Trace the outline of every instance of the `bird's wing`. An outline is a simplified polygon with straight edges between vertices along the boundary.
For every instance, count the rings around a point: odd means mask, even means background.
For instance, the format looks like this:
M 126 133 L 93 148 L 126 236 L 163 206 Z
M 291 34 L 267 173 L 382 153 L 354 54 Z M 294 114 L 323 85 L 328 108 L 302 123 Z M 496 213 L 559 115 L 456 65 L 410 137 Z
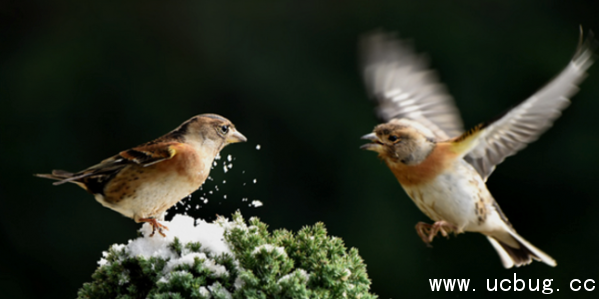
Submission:
M 119 156 L 123 159 L 132 163 L 139 164 L 145 167 L 151 165 L 170 159 L 177 153 L 174 146 L 179 143 L 173 142 L 169 143 L 157 143 L 144 145 L 133 148 L 119 153 Z
M 375 100 L 378 105 L 376 109 L 379 117 L 386 121 L 396 118 L 409 118 L 422 124 L 434 132 L 436 139 L 443 140 L 460 135 L 463 131 L 463 125 L 458 111 L 451 96 L 447 92 L 445 86 L 439 82 L 435 72 L 427 68 L 427 63 L 422 55 L 417 55 L 408 43 L 397 39 L 391 34 L 377 32 L 363 37 L 360 44 L 364 80 L 369 96 Z
M 590 33 L 585 42 L 579 44 L 577 51 L 568 65 L 561 73 L 544 87 L 530 97 L 497 120 L 481 127 L 481 133 L 475 145 L 464 158 L 474 167 L 485 181 L 490 175 L 498 164 L 502 162 L 505 158 L 514 154 L 536 139 L 552 125 L 553 121 L 561 115 L 561 111 L 567 107 L 570 102 L 569 98 L 579 90 L 577 86 L 586 76 L 586 70 L 593 64 L 593 49 L 596 42 Z
M 180 144 L 176 142 L 162 143 L 150 143 L 146 144 L 123 151 L 116 155 L 106 159 L 101 162 L 82 171 L 75 173 L 70 173 L 56 169 L 51 175 L 37 175 L 48 178 L 60 180 L 53 184 L 58 185 L 65 183 L 85 180 L 86 184 L 93 180 L 106 181 L 128 165 L 135 164 L 145 167 L 170 159 L 176 154 L 175 145 Z

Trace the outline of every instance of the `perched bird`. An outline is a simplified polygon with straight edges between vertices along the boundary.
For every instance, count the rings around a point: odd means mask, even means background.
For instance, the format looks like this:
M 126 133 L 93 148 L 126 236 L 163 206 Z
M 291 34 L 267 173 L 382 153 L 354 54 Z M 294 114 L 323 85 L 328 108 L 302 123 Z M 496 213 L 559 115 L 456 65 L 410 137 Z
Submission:
M 395 39 L 392 35 L 378 32 L 364 37 L 361 42 L 363 74 L 368 92 L 377 103 L 377 113 L 386 123 L 377 125 L 373 132 L 362 137 L 372 142 L 360 147 L 366 150 L 375 151 L 391 170 L 407 194 L 422 212 L 436 222 L 432 225 L 421 222 L 415 226 L 418 234 L 428 246 L 438 232 L 447 237 L 449 233 L 478 232 L 484 234 L 498 253 L 505 268 L 529 264 L 534 259 L 556 267 L 555 260 L 522 238 L 512 226 L 487 188 L 485 182 L 498 164 L 538 138 L 553 122 L 570 103 L 569 98 L 577 92 L 577 86 L 586 76 L 585 72 L 591 65 L 594 40 L 592 34 L 582 43 L 582 36 L 577 50 L 567 67 L 546 86 L 496 120 L 479 125 L 464 134 L 459 114 L 451 98 L 421 57 L 405 42 Z
M 152 141 L 124 151 L 82 171 L 74 173 L 56 169 L 50 174 L 37 174 L 35 176 L 57 180 L 53 185 L 58 185 L 69 182 L 74 183 L 95 196 L 96 200 L 104 206 L 138 222 L 149 222 L 153 228 L 152 236 L 156 230 L 164 237 L 163 229 L 169 229 L 157 221 L 162 218 L 165 211 L 199 188 L 208 177 L 213 161 L 218 154 L 226 145 L 247 140 L 227 118 L 214 114 L 202 114 L 191 118 L 169 133 Z

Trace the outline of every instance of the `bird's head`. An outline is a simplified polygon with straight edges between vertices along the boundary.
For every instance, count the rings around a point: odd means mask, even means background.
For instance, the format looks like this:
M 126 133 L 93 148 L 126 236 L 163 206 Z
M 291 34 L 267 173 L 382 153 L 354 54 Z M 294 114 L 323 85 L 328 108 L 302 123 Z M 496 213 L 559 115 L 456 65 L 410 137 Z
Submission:
M 198 147 L 201 147 L 215 151 L 214 154 L 218 153 L 222 148 L 228 144 L 247 141 L 246 137 L 236 130 L 235 126 L 227 119 L 221 116 L 214 114 L 202 114 L 194 117 L 185 122 L 172 133 L 181 137 L 188 143 L 193 144 Z
M 408 165 L 413 165 L 421 163 L 430 153 L 435 148 L 435 142 L 431 132 L 419 124 L 413 121 L 405 119 L 394 119 L 386 123 L 382 124 L 376 126 L 372 133 L 363 136 L 362 139 L 370 140 L 371 142 L 360 147 L 361 149 L 373 151 L 377 152 L 381 158 L 389 162 L 398 163 L 402 163 Z

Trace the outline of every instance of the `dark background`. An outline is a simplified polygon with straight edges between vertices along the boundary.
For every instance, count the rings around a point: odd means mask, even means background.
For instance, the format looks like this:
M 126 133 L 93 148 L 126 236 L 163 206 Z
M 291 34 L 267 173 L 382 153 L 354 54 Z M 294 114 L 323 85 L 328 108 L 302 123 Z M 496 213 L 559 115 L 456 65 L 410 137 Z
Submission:
M 520 234 L 559 261 L 556 269 L 537 262 L 521 269 L 504 270 L 494 250 L 483 236 L 471 233 L 435 241 L 433 250 L 425 247 L 413 228 L 418 221 L 429 221 L 408 198 L 385 165 L 371 152 L 360 151 L 360 136 L 370 132 L 377 121 L 362 84 L 357 63 L 357 39 L 361 34 L 379 28 L 400 32 L 401 37 L 413 39 L 419 52 L 426 52 L 460 107 L 467 128 L 486 120 L 525 99 L 566 66 L 578 43 L 579 25 L 599 32 L 599 1 L 449 1 L 191 1 L 175 3 L 158 1 L 80 3 L 76 1 L 3 1 L 0 5 L 0 241 L 0 293 L 2 298 L 73 298 L 82 283 L 89 281 L 103 250 L 135 237 L 140 225 L 102 206 L 75 185 L 53 187 L 50 182 L 31 175 L 53 169 L 80 170 L 122 150 L 167 133 L 193 115 L 209 112 L 221 114 L 233 121 L 250 142 L 226 147 L 222 156 L 233 155 L 233 168 L 224 175 L 220 163 L 202 192 L 219 188 L 194 216 L 214 220 L 215 214 L 229 215 L 239 208 L 246 217 L 258 216 L 273 229 L 286 228 L 294 231 L 322 220 L 332 235 L 342 237 L 348 247 L 357 247 L 368 268 L 373 290 L 380 298 L 421 297 L 540 297 L 540 292 L 485 292 L 487 278 L 553 279 L 554 297 L 597 297 L 599 293 L 598 190 L 596 171 L 599 161 L 598 120 L 599 102 L 599 73 L 596 65 L 562 118 L 541 139 L 499 166 L 487 185 Z M 428 278 L 471 278 L 475 293 L 432 293 Z M 574 279 L 595 279 L 595 292 L 568 291 L 569 282 Z M 262 200 L 264 207 L 252 208 L 242 198 Z M 200 204 L 201 193 L 194 194 L 190 205 Z

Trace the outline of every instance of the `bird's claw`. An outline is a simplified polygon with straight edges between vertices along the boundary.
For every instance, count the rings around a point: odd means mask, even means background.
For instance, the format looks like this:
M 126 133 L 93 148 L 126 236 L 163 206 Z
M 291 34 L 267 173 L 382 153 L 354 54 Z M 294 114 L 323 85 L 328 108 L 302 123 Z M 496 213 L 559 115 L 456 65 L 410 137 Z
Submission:
M 163 230 L 169 230 L 168 227 L 160 223 L 154 218 L 143 218 L 138 220 L 140 221 L 138 222 L 145 222 L 149 223 L 152 227 L 152 232 L 149 237 L 153 237 L 156 231 L 158 231 L 158 233 L 164 237 L 166 237 L 165 232 L 164 234 Z
M 427 223 L 421 222 L 417 223 L 416 228 L 418 234 L 426 245 L 428 247 L 432 247 L 431 243 L 436 235 L 440 232 L 443 237 L 449 237 L 449 233 L 453 232 L 454 234 L 457 230 L 457 227 L 449 222 L 443 221 L 438 221 L 431 225 Z

